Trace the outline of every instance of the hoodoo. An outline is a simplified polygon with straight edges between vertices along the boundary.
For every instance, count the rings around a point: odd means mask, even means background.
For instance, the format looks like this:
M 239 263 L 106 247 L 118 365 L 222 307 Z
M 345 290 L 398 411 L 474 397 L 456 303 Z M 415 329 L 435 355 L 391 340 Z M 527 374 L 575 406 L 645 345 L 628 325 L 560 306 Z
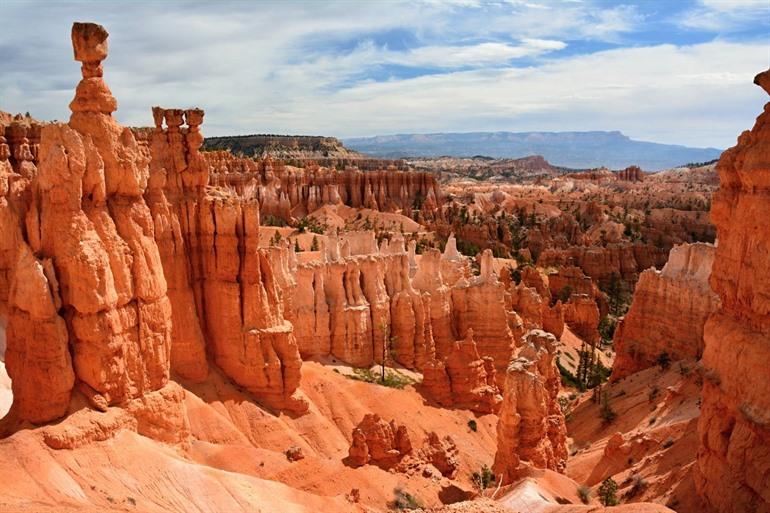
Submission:
M 406 510 L 446 513 L 533 511 L 560 513 L 603 511 L 602 506 L 630 513 L 770 512 L 770 294 L 770 232 L 762 221 L 770 191 L 770 105 L 720 160 L 649 173 L 640 168 L 565 170 L 534 156 L 508 160 L 481 156 L 385 160 L 350 151 L 336 138 L 321 136 L 225 136 L 204 140 L 204 109 L 153 107 L 145 112 L 151 127 L 123 127 L 116 119 L 118 104 L 105 80 L 109 34 L 101 25 L 77 22 L 70 39 L 81 70 L 68 123 L 36 121 L 30 114 L 0 115 L 0 511 L 76 512 L 327 511 L 354 513 Z M 770 70 L 755 78 L 770 93 Z
M 721 300 L 720 306 L 709 318 L 704 328 L 704 351 L 702 360 L 704 380 L 702 408 L 698 426 L 700 442 L 695 483 L 699 492 L 717 512 L 770 511 L 770 382 L 767 369 L 770 353 L 770 231 L 763 221 L 770 192 L 770 103 L 766 103 L 752 130 L 741 133 L 736 146 L 725 151 L 717 166 L 720 178 L 720 187 L 713 200 L 712 218 L 717 230 L 718 241 L 710 281 L 711 287 Z M 755 83 L 770 94 L 770 69 L 755 77 Z

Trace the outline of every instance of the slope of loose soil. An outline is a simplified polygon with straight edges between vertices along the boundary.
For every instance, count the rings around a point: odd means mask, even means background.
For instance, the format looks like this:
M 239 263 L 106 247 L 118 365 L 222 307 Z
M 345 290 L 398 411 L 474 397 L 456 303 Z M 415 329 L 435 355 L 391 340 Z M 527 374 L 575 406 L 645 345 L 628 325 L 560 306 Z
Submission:
M 691 473 L 697 450 L 696 426 L 700 403 L 700 384 L 694 361 L 674 362 L 665 373 L 656 367 L 639 372 L 611 385 L 605 385 L 603 392 L 608 394 L 610 405 L 618 416 L 612 423 L 602 421 L 599 405 L 591 400 L 591 392 L 583 394 L 568 420 L 568 432 L 573 441 L 566 474 L 579 483 L 592 487 L 593 496 L 601 481 L 610 476 L 620 485 L 618 496 L 624 501 L 647 501 L 666 504 L 680 512 L 698 512 L 694 499 Z M 621 434 L 624 440 L 620 447 L 607 447 L 610 438 L 617 433 Z M 634 482 L 638 483 L 637 490 L 632 491 Z

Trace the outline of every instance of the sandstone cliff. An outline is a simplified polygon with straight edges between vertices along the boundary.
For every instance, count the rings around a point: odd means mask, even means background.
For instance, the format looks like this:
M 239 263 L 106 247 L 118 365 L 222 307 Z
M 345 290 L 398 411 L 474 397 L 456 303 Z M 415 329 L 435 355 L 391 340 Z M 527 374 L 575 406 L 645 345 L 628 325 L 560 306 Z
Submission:
M 25 209 L 12 209 L 8 216 L 17 218 L 8 231 L 16 232 L 15 266 L 10 274 L 9 311 L 6 361 L 14 392 L 14 412 L 22 421 L 43 422 L 65 415 L 75 380 L 101 403 L 116 404 L 161 388 L 168 382 L 171 344 L 171 309 L 150 213 L 143 197 L 148 178 L 148 164 L 130 130 L 119 126 L 111 116 L 117 105 L 103 79 L 101 62 L 107 55 L 107 33 L 101 26 L 90 24 L 74 24 L 72 34 L 76 60 L 82 62 L 82 79 L 71 104 L 72 114 L 69 125 L 51 124 L 42 128 L 37 168 L 20 166 L 27 187 Z M 18 236 L 22 221 L 26 238 Z
M 668 261 L 661 272 L 652 268 L 642 273 L 635 289 L 632 305 L 625 317 L 620 321 L 615 332 L 613 345 L 616 352 L 611 379 L 617 380 L 655 364 L 664 352 L 672 361 L 687 358 L 699 359 L 703 352 L 703 342 L 704 326 L 707 319 L 719 306 L 719 298 L 709 289 L 708 280 L 714 259 L 715 247 L 709 243 L 679 245 L 672 249 Z
M 703 402 L 698 427 L 700 438 L 695 484 L 698 491 L 715 510 L 721 512 L 770 511 L 770 397 L 767 363 L 770 359 L 770 271 L 770 231 L 763 221 L 770 191 L 770 103 L 768 103 L 751 131 L 742 132 L 736 146 L 724 152 L 717 166 L 720 177 L 720 188 L 713 201 L 712 218 L 717 228 L 718 241 L 710 281 L 711 287 L 721 300 L 721 306 L 709 317 L 704 329 L 705 346 L 702 361 L 704 371 Z M 755 82 L 770 94 L 770 70 L 757 76 Z
M 628 284 L 633 284 L 637 280 L 639 273 L 650 267 L 660 267 L 665 264 L 667 252 L 652 245 L 632 244 L 613 244 L 605 247 L 575 246 L 565 249 L 547 249 L 540 254 L 537 262 L 540 267 L 551 267 L 576 266 L 581 268 L 585 274 L 603 286 L 607 286 L 615 275 Z

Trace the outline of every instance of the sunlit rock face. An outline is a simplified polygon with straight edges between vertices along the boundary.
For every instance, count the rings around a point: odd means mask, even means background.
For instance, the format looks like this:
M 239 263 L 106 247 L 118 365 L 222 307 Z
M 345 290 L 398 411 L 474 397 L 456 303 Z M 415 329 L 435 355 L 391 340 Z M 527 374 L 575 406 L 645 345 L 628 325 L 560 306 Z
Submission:
M 770 194 L 770 103 L 768 103 L 752 129 L 741 134 L 736 146 L 724 152 L 718 164 L 720 187 L 713 200 L 712 219 L 717 228 L 718 241 L 710 281 L 711 287 L 721 300 L 721 306 L 709 317 L 704 329 L 705 346 L 702 360 L 704 381 L 702 410 L 698 425 L 700 441 L 695 478 L 697 491 L 716 512 L 770 511 L 770 381 L 767 376 L 770 353 L 770 231 L 766 222 L 767 199 Z M 758 75 L 754 81 L 770 94 L 770 71 Z
M 82 62 L 82 79 L 71 104 L 72 114 L 69 124 L 30 125 L 20 120 L 4 127 L 0 148 L 2 238 L 0 245 L 0 303 L 8 318 L 6 364 L 14 392 L 13 412 L 17 419 L 41 423 L 66 415 L 74 386 L 96 407 L 122 404 L 166 387 L 172 367 L 181 377 L 199 382 L 208 372 L 207 352 L 228 377 L 250 391 L 268 406 L 302 411 L 307 406 L 293 395 L 299 383 L 300 359 L 290 324 L 283 317 L 281 303 L 267 256 L 258 249 L 259 207 L 255 200 L 207 195 L 208 165 L 199 153 L 203 110 L 154 109 L 155 129 L 130 129 L 120 126 L 111 115 L 118 106 L 103 78 L 102 62 L 107 56 L 107 32 L 100 25 L 75 23 L 72 34 L 75 59 Z
M 533 330 L 527 333 L 506 371 L 503 401 L 500 409 L 497 431 L 498 445 L 493 468 L 496 474 L 503 476 L 503 483 L 507 484 L 517 479 L 522 465 L 561 471 L 565 469 L 567 456 L 565 419 L 557 401 L 560 385 L 560 374 L 555 364 L 556 340 L 554 336 L 541 330 Z
M 716 248 L 712 244 L 698 243 L 680 245 L 672 249 L 668 262 L 661 272 L 652 268 L 642 273 L 636 287 L 631 308 L 618 325 L 614 337 L 613 346 L 616 352 L 611 379 L 615 381 L 655 364 L 664 353 L 673 361 L 686 358 L 699 359 L 703 353 L 703 338 L 705 321 L 719 307 L 719 300 L 708 284 Z

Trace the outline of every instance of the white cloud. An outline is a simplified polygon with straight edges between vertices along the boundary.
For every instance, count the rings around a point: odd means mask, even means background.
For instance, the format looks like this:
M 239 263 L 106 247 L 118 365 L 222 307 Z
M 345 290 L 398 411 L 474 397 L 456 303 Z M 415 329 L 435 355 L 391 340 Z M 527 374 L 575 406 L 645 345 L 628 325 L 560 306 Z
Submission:
M 228 3 L 226 9 L 205 3 L 175 4 L 131 4 L 131 9 L 90 1 L 82 4 L 12 4 L 3 7 L 7 28 L 0 32 L 0 56 L 4 64 L 0 80 L 0 109 L 31 113 L 43 119 L 67 119 L 80 67 L 72 59 L 69 34 L 71 20 L 93 20 L 104 24 L 110 32 L 110 55 L 105 64 L 105 77 L 119 101 L 118 120 L 131 125 L 151 124 L 150 105 L 206 108 L 205 134 L 212 135 L 264 132 L 349 136 L 404 132 L 491 130 L 621 130 L 635 137 L 667 142 L 720 146 L 731 144 L 739 131 L 749 126 L 764 101 L 760 90 L 750 84 L 754 74 L 768 64 L 767 44 L 713 43 L 690 47 L 662 46 L 623 49 L 551 60 L 547 57 L 573 39 L 611 40 L 632 32 L 642 17 L 635 8 L 599 9 L 589 3 L 492 4 L 484 2 L 469 9 L 456 4 L 362 2 L 286 3 L 276 7 L 270 4 Z M 408 67 L 413 72 L 396 76 L 373 76 L 369 71 L 390 64 Z M 410 34 L 408 45 L 390 45 L 377 36 L 389 31 Z M 510 67 L 521 57 L 531 58 L 528 68 Z M 421 74 L 424 67 L 431 67 L 431 75 L 403 78 Z
M 678 21 L 681 26 L 692 29 L 700 29 L 718 32 L 729 31 L 743 28 L 758 21 L 770 19 L 770 1 L 766 0 L 700 0 L 699 5 L 683 14 Z

